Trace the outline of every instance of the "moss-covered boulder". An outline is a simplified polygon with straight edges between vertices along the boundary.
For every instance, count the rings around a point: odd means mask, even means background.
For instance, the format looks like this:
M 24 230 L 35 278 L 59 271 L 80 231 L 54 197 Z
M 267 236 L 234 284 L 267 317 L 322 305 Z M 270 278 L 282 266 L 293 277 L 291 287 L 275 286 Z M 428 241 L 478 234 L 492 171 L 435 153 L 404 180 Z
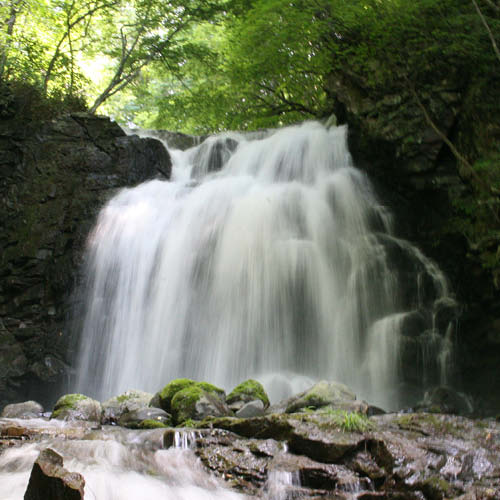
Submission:
M 238 411 L 247 403 L 257 400 L 261 400 L 265 408 L 269 407 L 270 402 L 263 386 L 257 381 L 253 379 L 248 379 L 235 387 L 227 397 L 226 401 L 229 407 L 234 411 Z
M 176 393 L 183 389 L 197 383 L 193 380 L 185 378 L 178 378 L 180 379 L 175 379 L 170 382 L 162 389 L 157 393 L 154 396 L 150 402 L 150 406 L 160 408 L 167 412 L 171 412 L 171 403 L 172 399 Z
M 187 420 L 202 420 L 209 416 L 224 416 L 233 415 L 225 402 L 222 390 L 222 396 L 219 391 L 211 390 L 210 384 L 198 384 L 194 383 L 175 393 L 171 401 L 171 408 L 174 421 L 177 425 L 181 424 Z
M 154 396 L 150 402 L 150 406 L 161 408 L 167 412 L 171 413 L 172 409 L 171 405 L 173 397 L 180 391 L 192 386 L 195 386 L 203 390 L 208 393 L 213 394 L 225 402 L 225 392 L 224 390 L 206 382 L 198 382 L 191 379 L 183 378 L 178 379 L 175 379 L 170 382 L 160 391 Z
M 52 412 L 51 418 L 63 420 L 79 420 L 100 422 L 102 410 L 100 402 L 82 394 L 68 394 L 61 397 L 56 403 Z
M 319 410 L 340 410 L 350 412 L 355 412 L 368 415 L 384 413 L 381 409 L 370 405 L 362 400 L 357 400 L 355 395 L 346 385 L 336 382 L 320 381 L 307 390 L 301 393 L 269 407 L 266 413 L 294 413 L 307 411 L 309 412 Z
M 102 412 L 101 423 L 108 424 L 117 423 L 121 416 L 126 413 L 142 408 L 147 407 L 152 397 L 151 393 L 135 390 L 129 390 L 122 394 L 114 397 L 102 403 Z

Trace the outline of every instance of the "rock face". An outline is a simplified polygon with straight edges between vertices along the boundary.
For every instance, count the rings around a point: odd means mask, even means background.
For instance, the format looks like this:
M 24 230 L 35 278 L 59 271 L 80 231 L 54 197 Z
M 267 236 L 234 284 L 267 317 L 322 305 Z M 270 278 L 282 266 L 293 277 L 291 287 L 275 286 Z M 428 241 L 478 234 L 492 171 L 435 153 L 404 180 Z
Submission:
M 477 251 L 461 233 L 457 221 L 456 201 L 471 189 L 467 181 L 470 175 L 458 162 L 443 139 L 430 124 L 402 74 L 392 73 L 390 86 L 377 72 L 377 68 L 370 68 L 370 78 L 363 78 L 351 68 L 347 67 L 331 73 L 326 89 L 332 101 L 332 108 L 339 122 L 349 124 L 349 146 L 356 165 L 366 171 L 375 185 L 380 198 L 395 214 L 396 234 L 417 244 L 424 253 L 435 260 L 448 277 L 462 307 L 456 341 L 458 348 L 454 362 L 458 370 L 454 382 L 459 388 L 476 396 L 477 410 L 491 415 L 500 412 L 500 386 L 500 376 L 497 368 L 500 355 L 500 294 L 492 272 L 481 264 Z M 464 81 L 463 77 L 451 68 L 444 80 L 431 82 L 419 90 L 420 101 L 437 127 L 466 157 L 473 158 L 491 153 L 500 136 L 500 127 L 495 111 L 499 100 L 490 93 L 479 98 L 474 83 Z
M 156 175 L 169 176 L 172 162 L 160 141 L 125 135 L 118 125 L 106 118 L 77 113 L 43 124 L 20 124 L 13 118 L 0 121 L 0 256 L 0 404 L 33 398 L 46 404 L 48 396 L 66 376 L 75 344 L 65 323 L 71 306 L 70 294 L 74 287 L 86 237 L 102 204 L 120 188 L 135 185 Z
M 227 482 L 229 486 L 260 497 L 263 492 L 275 492 L 274 498 L 314 498 L 325 497 L 345 500 L 353 498 L 374 499 L 409 500 L 459 498 L 473 498 L 496 499 L 500 490 L 499 425 L 493 421 L 475 421 L 456 416 L 421 414 L 391 414 L 369 418 L 369 428 L 346 430 L 340 421 L 327 412 L 319 412 L 312 414 L 277 414 L 251 419 L 222 418 L 205 420 L 196 431 L 185 430 L 187 441 L 206 467 Z M 165 446 L 171 446 L 175 443 L 171 431 L 166 431 Z M 183 441 L 182 437 L 177 437 L 176 441 Z
M 84 479 L 80 474 L 67 471 L 63 466 L 63 461 L 62 457 L 51 449 L 49 448 L 41 451 L 33 467 L 26 492 L 23 500 L 83 500 L 85 483 Z

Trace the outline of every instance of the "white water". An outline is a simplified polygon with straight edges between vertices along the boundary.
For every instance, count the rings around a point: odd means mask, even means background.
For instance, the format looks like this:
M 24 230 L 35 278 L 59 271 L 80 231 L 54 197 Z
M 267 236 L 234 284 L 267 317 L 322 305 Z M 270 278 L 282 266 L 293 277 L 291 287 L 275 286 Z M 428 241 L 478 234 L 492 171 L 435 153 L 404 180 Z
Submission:
M 217 384 L 228 390 L 250 376 L 262 380 L 275 400 L 322 378 L 344 382 L 369 401 L 389 408 L 398 406 L 398 385 L 401 379 L 400 352 L 402 317 L 414 311 L 432 310 L 434 302 L 449 294 L 440 270 L 412 246 L 391 236 L 390 216 L 377 199 L 365 175 L 353 167 L 347 147 L 345 127 L 327 129 L 317 123 L 308 123 L 252 138 L 232 134 L 238 146 L 234 153 L 219 144 L 220 157 L 227 161 L 220 173 L 209 172 L 213 167 L 207 157 L 211 150 L 206 144 L 187 152 L 174 151 L 173 182 L 153 181 L 122 191 L 104 207 L 88 240 L 88 277 L 77 389 L 102 400 L 132 388 L 155 392 L 173 378 L 184 376 Z M 439 345 L 431 343 L 429 350 L 433 364 L 444 358 Z M 410 269 L 402 272 L 391 256 L 395 251 Z M 421 293 L 420 279 L 427 283 L 425 295 Z M 427 360 L 418 368 L 424 377 Z M 405 291 L 413 283 L 414 293 Z
M 3 450 L 0 456 L 0 499 L 5 500 L 23 500 L 33 464 L 42 448 L 51 448 L 63 457 L 65 469 L 82 474 L 85 480 L 84 496 L 86 500 L 135 500 L 142 499 L 183 500 L 245 500 L 245 496 L 226 489 L 221 483 L 207 473 L 192 451 L 178 448 L 162 449 L 163 430 L 151 431 L 129 431 L 117 428 L 106 428 L 102 431 L 87 432 L 81 439 L 65 439 L 61 436 L 24 444 Z M 53 428 L 52 422 L 39 421 L 20 421 L 24 425 L 36 422 L 38 428 Z

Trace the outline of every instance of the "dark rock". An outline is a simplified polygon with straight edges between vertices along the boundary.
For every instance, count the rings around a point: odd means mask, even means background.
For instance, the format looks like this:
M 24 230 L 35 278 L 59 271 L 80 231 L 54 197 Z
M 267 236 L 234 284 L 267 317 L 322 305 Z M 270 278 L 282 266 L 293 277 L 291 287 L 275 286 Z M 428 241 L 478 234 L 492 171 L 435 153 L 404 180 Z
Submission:
M 21 403 L 13 404 L 5 406 L 0 415 L 1 418 L 21 418 L 23 419 L 36 418 L 40 417 L 44 410 L 42 405 L 34 401 L 29 401 Z
M 2 117 L 0 121 L 0 224 L 2 231 L 0 244 L 0 405 L 33 398 L 45 404 L 53 404 L 52 396 L 69 376 L 76 342 L 73 325 L 67 323 L 68 311 L 77 304 L 71 304 L 69 294 L 79 277 L 77 273 L 81 263 L 85 240 L 100 207 L 120 188 L 133 185 L 158 175 L 170 176 L 171 161 L 163 145 L 157 140 L 126 136 L 119 126 L 106 118 L 80 113 L 76 113 L 43 123 L 33 123 L 20 126 L 10 119 Z
M 132 129 L 124 129 L 130 134 L 136 134 L 142 137 L 151 137 L 156 138 L 165 143 L 169 149 L 173 149 L 186 150 L 199 145 L 206 139 L 206 136 L 194 136 L 181 133 L 162 130 Z
M 462 415 L 470 415 L 473 411 L 473 406 L 469 397 L 449 387 L 443 386 L 439 386 L 431 389 L 425 393 L 424 398 L 417 406 L 417 410 L 434 413 L 442 413 Z
M 238 145 L 238 141 L 230 137 L 225 137 L 213 136 L 206 139 L 197 149 L 193 151 L 193 168 L 191 173 L 191 177 L 196 178 L 202 177 L 208 173 L 214 172 L 220 170 L 229 159 Z
M 24 500 L 83 500 L 85 483 L 84 479 L 80 474 L 67 471 L 63 466 L 63 458 L 51 449 L 49 448 L 41 451 L 32 469 L 27 489 L 24 496 Z

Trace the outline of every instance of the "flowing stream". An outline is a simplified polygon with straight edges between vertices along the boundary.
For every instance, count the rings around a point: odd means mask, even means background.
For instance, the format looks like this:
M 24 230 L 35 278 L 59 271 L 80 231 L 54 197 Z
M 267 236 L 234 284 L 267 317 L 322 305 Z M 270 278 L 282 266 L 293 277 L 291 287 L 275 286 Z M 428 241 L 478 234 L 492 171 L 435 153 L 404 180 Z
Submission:
M 182 446 L 182 437 L 178 445 L 168 449 L 163 449 L 163 430 L 137 431 L 108 427 L 93 431 L 84 424 L 72 423 L 35 419 L 11 421 L 16 424 L 42 431 L 50 436 L 38 441 L 4 449 L 0 455 L 0 499 L 5 500 L 23 500 L 33 464 L 42 449 L 50 448 L 64 457 L 64 467 L 69 471 L 82 474 L 85 480 L 85 500 L 135 500 L 139 499 L 186 500 L 246 500 L 246 496 L 229 490 L 219 481 L 205 470 L 193 452 L 186 446 Z M 65 440 L 65 434 L 72 438 Z M 0 419 L 0 425 L 6 423 Z
M 452 325 L 439 319 L 441 310 L 454 304 L 442 272 L 414 246 L 392 235 L 390 214 L 377 198 L 365 174 L 354 168 L 346 145 L 346 127 L 326 127 L 314 121 L 298 126 L 250 135 L 230 134 L 213 137 L 186 152 L 170 150 L 174 162 L 172 182 L 154 180 L 120 192 L 104 206 L 88 241 L 87 272 L 77 390 L 102 400 L 132 388 L 155 392 L 172 379 L 183 376 L 214 383 L 228 390 L 249 377 L 262 381 L 274 401 L 305 388 L 318 379 L 338 380 L 348 385 L 362 397 L 385 408 L 397 408 L 403 397 L 403 382 L 419 389 L 426 385 L 446 382 L 452 355 Z

